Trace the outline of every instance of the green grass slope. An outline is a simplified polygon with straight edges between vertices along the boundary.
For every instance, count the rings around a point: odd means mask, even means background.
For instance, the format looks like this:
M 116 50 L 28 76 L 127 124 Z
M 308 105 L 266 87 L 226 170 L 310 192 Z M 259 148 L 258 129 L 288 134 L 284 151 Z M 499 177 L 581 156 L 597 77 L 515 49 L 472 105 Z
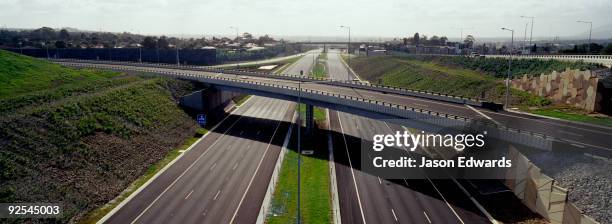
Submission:
M 51 202 L 64 204 L 64 217 L 59 222 L 77 221 L 89 211 L 110 201 L 170 151 L 195 134 L 197 126 L 191 117 L 176 105 L 176 97 L 192 90 L 194 85 L 183 81 L 126 75 L 120 73 L 70 69 L 40 60 L 0 51 L 0 149 L 0 202 Z M 53 220 L 38 220 L 42 222 L 52 222 Z
M 68 86 L 84 82 L 107 79 L 118 74 L 110 72 L 96 72 L 89 70 L 76 70 L 66 69 L 57 64 L 49 63 L 45 61 L 17 55 L 14 53 L 0 50 L 0 99 L 5 98 L 19 94 L 35 91 Z
M 351 60 L 351 66 L 355 72 L 365 79 L 373 83 L 379 83 L 385 85 L 402 87 L 412 89 L 421 90 L 469 97 L 480 98 L 484 95 L 485 99 L 502 103 L 505 89 L 502 80 L 483 72 L 471 69 L 455 66 L 450 66 L 435 60 L 428 61 L 409 57 L 357 57 Z M 520 104 L 535 106 L 550 104 L 550 100 L 524 92 L 512 90 L 513 105 Z

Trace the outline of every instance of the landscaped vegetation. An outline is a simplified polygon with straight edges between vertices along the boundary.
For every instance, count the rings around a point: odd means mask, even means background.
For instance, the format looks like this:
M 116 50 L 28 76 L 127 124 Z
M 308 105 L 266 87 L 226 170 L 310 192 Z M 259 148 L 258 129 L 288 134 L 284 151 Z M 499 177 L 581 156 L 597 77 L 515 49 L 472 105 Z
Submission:
M 175 150 L 196 134 L 197 126 L 193 119 L 177 105 L 177 97 L 194 90 L 193 84 L 179 80 L 129 75 L 119 73 L 72 69 L 40 60 L 0 51 L 0 149 L 0 202 L 31 201 L 49 201 L 63 204 L 64 217 L 57 222 L 82 222 L 88 212 L 109 202 L 129 186 L 135 187 L 141 184 L 157 170 L 176 156 Z M 103 212 L 89 217 L 100 217 Z M 144 174 L 144 179 L 134 182 Z
M 327 54 L 325 53 L 321 53 L 317 58 L 311 73 L 313 77 L 318 78 L 325 78 L 328 76 L 328 72 L 326 66 Z
M 301 148 L 302 152 L 312 150 L 313 154 L 301 155 L 301 216 L 302 223 L 331 223 L 331 201 L 329 172 L 327 137 L 325 130 L 317 128 L 312 135 L 304 135 L 304 131 L 302 131 Z M 266 222 L 271 224 L 278 223 L 295 223 L 297 219 L 297 175 L 298 169 L 297 162 L 298 158 L 297 147 L 297 130 L 293 129 L 293 134 L 282 164 L 278 181 L 273 195 L 271 207 Z
M 500 103 L 504 102 L 505 92 L 504 78 L 507 71 L 507 59 L 433 56 L 405 56 L 399 57 L 385 56 L 383 57 L 356 57 L 351 59 L 351 67 L 360 77 L 373 83 L 407 88 L 483 99 Z M 563 104 L 553 104 L 551 100 L 528 92 L 511 89 L 510 107 L 537 114 L 569 120 L 608 125 L 612 124 L 612 119 L 606 116 L 593 116 L 582 110 Z M 567 68 L 576 69 L 598 69 L 602 66 L 581 62 L 570 62 L 551 60 L 513 60 L 513 75 L 548 73 L 552 71 L 561 71 Z
M 486 73 L 456 66 L 447 66 L 438 61 L 427 61 L 410 57 L 356 57 L 351 60 L 351 67 L 360 77 L 373 83 L 441 93 L 484 99 L 503 103 L 505 91 L 505 87 L 502 80 Z M 512 90 L 512 105 L 541 106 L 551 104 L 550 100 L 525 92 L 516 90 Z
M 500 78 L 501 77 L 507 77 L 508 59 L 504 58 L 492 58 L 470 57 L 455 57 L 433 56 L 409 56 L 408 58 L 410 59 L 434 63 L 450 67 L 463 68 L 481 72 Z M 511 72 L 513 76 L 528 74 L 533 75 L 539 75 L 543 73 L 549 73 L 553 71 L 563 71 L 567 68 L 584 70 L 605 68 L 601 65 L 579 61 L 575 62 L 555 60 L 525 59 L 514 59 L 512 62 L 512 67 Z

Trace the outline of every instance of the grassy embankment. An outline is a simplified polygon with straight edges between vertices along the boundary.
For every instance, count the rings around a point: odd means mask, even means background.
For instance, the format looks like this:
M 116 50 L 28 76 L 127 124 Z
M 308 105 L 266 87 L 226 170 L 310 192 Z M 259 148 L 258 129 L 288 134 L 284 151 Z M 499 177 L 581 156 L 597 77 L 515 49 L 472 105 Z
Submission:
M 412 56 L 410 57 L 360 57 L 352 58 L 351 66 L 360 77 L 374 83 L 463 96 L 481 98 L 498 102 L 504 102 L 505 89 L 503 78 L 506 74 L 507 60 L 499 59 L 484 59 L 460 57 Z M 565 105 L 553 104 L 551 100 L 523 91 L 511 89 L 511 105 L 525 111 L 548 116 L 571 120 L 600 124 L 610 124 L 612 120 L 608 117 L 595 117 L 587 115 L 584 111 Z M 549 73 L 554 70 L 562 70 L 566 68 L 581 69 L 590 69 L 600 66 L 579 62 L 548 61 L 534 60 L 516 60 L 513 64 L 513 75 Z
M 73 69 L 0 50 L 0 149 L 0 202 L 32 201 L 49 201 L 63 204 L 64 217 L 59 222 L 92 222 L 102 216 L 165 165 L 178 155 L 179 151 L 205 131 L 199 130 L 195 121 L 176 104 L 177 97 L 196 89 L 191 83 L 181 81 L 83 69 Z M 117 200 L 99 209 L 113 198 Z
M 326 130 L 317 127 L 311 136 L 304 134 L 306 130 L 302 130 L 301 150 L 313 150 L 313 155 L 301 155 L 301 219 L 303 223 L 331 223 L 332 219 L 330 186 L 327 139 Z M 291 223 L 296 221 L 297 211 L 297 162 L 298 158 L 297 147 L 297 131 L 294 129 L 290 144 L 284 158 L 281 168 L 278 182 L 272 199 L 271 214 L 268 214 L 267 223 Z M 319 112 L 315 111 L 315 119 L 318 127 L 323 127 L 325 120 L 325 111 L 319 109 Z
M 301 155 L 301 220 L 305 223 L 331 223 L 332 221 L 330 186 L 327 138 L 326 132 L 324 128 L 326 124 L 326 112 L 323 108 L 314 107 L 314 118 L 317 127 L 312 135 L 305 135 L 302 130 L 301 150 L 313 150 L 313 155 Z M 279 177 L 272 200 L 271 214 L 268 214 L 266 223 L 291 223 L 296 221 L 297 215 L 297 162 L 299 154 L 297 152 L 297 132 L 295 128 L 291 140 L 291 141 L 282 163 Z M 324 66 L 326 54 L 319 57 L 317 65 L 313 69 L 312 75 L 323 77 L 327 76 L 325 69 L 317 66 Z M 305 120 L 305 115 L 306 107 L 303 103 L 298 110 L 303 121 Z
M 311 72 L 311 76 L 315 77 L 316 78 L 326 78 L 327 76 L 327 70 L 326 66 L 327 54 L 325 53 L 321 53 L 317 58 L 316 62 Z

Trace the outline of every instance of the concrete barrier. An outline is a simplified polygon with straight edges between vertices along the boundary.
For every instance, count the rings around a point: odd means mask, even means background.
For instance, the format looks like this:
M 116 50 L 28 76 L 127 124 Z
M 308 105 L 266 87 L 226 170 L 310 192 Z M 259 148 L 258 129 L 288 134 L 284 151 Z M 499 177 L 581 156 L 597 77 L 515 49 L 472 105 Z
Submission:
M 505 185 L 529 208 L 554 224 L 597 224 L 598 222 L 583 214 L 577 207 L 567 200 L 568 190 L 556 185 L 555 180 L 546 175 L 541 173 L 540 169 L 532 163 L 523 155 L 517 150 L 511 146 L 508 151 L 507 157 L 513 161 L 513 166 L 506 171 Z

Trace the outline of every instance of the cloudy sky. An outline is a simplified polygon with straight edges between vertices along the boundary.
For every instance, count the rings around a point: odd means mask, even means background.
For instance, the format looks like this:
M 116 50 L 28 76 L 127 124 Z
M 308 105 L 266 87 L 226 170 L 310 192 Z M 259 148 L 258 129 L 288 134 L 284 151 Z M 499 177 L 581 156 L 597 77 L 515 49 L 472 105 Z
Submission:
M 459 27 L 472 27 L 465 30 L 463 34 L 472 34 L 478 37 L 502 37 L 508 35 L 500 27 L 515 28 L 517 36 L 522 36 L 528 19 L 521 19 L 520 15 L 535 16 L 534 37 L 571 36 L 582 34 L 588 31 L 588 25 L 576 23 L 576 20 L 594 21 L 594 28 L 607 27 L 612 26 L 612 0 L 419 0 L 378 0 L 374 1 L 358 0 L 163 0 L 0 0 L 0 26 L 12 28 L 71 27 L 88 30 L 99 30 L 119 32 L 124 31 L 139 32 L 145 34 L 203 34 L 212 35 L 235 33 L 229 26 L 237 26 L 241 32 L 249 32 L 257 34 L 313 36 L 336 36 L 345 35 L 346 31 L 339 28 L 339 24 L 351 26 L 353 36 L 388 37 L 399 37 L 418 32 L 430 35 L 446 35 L 454 39 L 460 35 Z

